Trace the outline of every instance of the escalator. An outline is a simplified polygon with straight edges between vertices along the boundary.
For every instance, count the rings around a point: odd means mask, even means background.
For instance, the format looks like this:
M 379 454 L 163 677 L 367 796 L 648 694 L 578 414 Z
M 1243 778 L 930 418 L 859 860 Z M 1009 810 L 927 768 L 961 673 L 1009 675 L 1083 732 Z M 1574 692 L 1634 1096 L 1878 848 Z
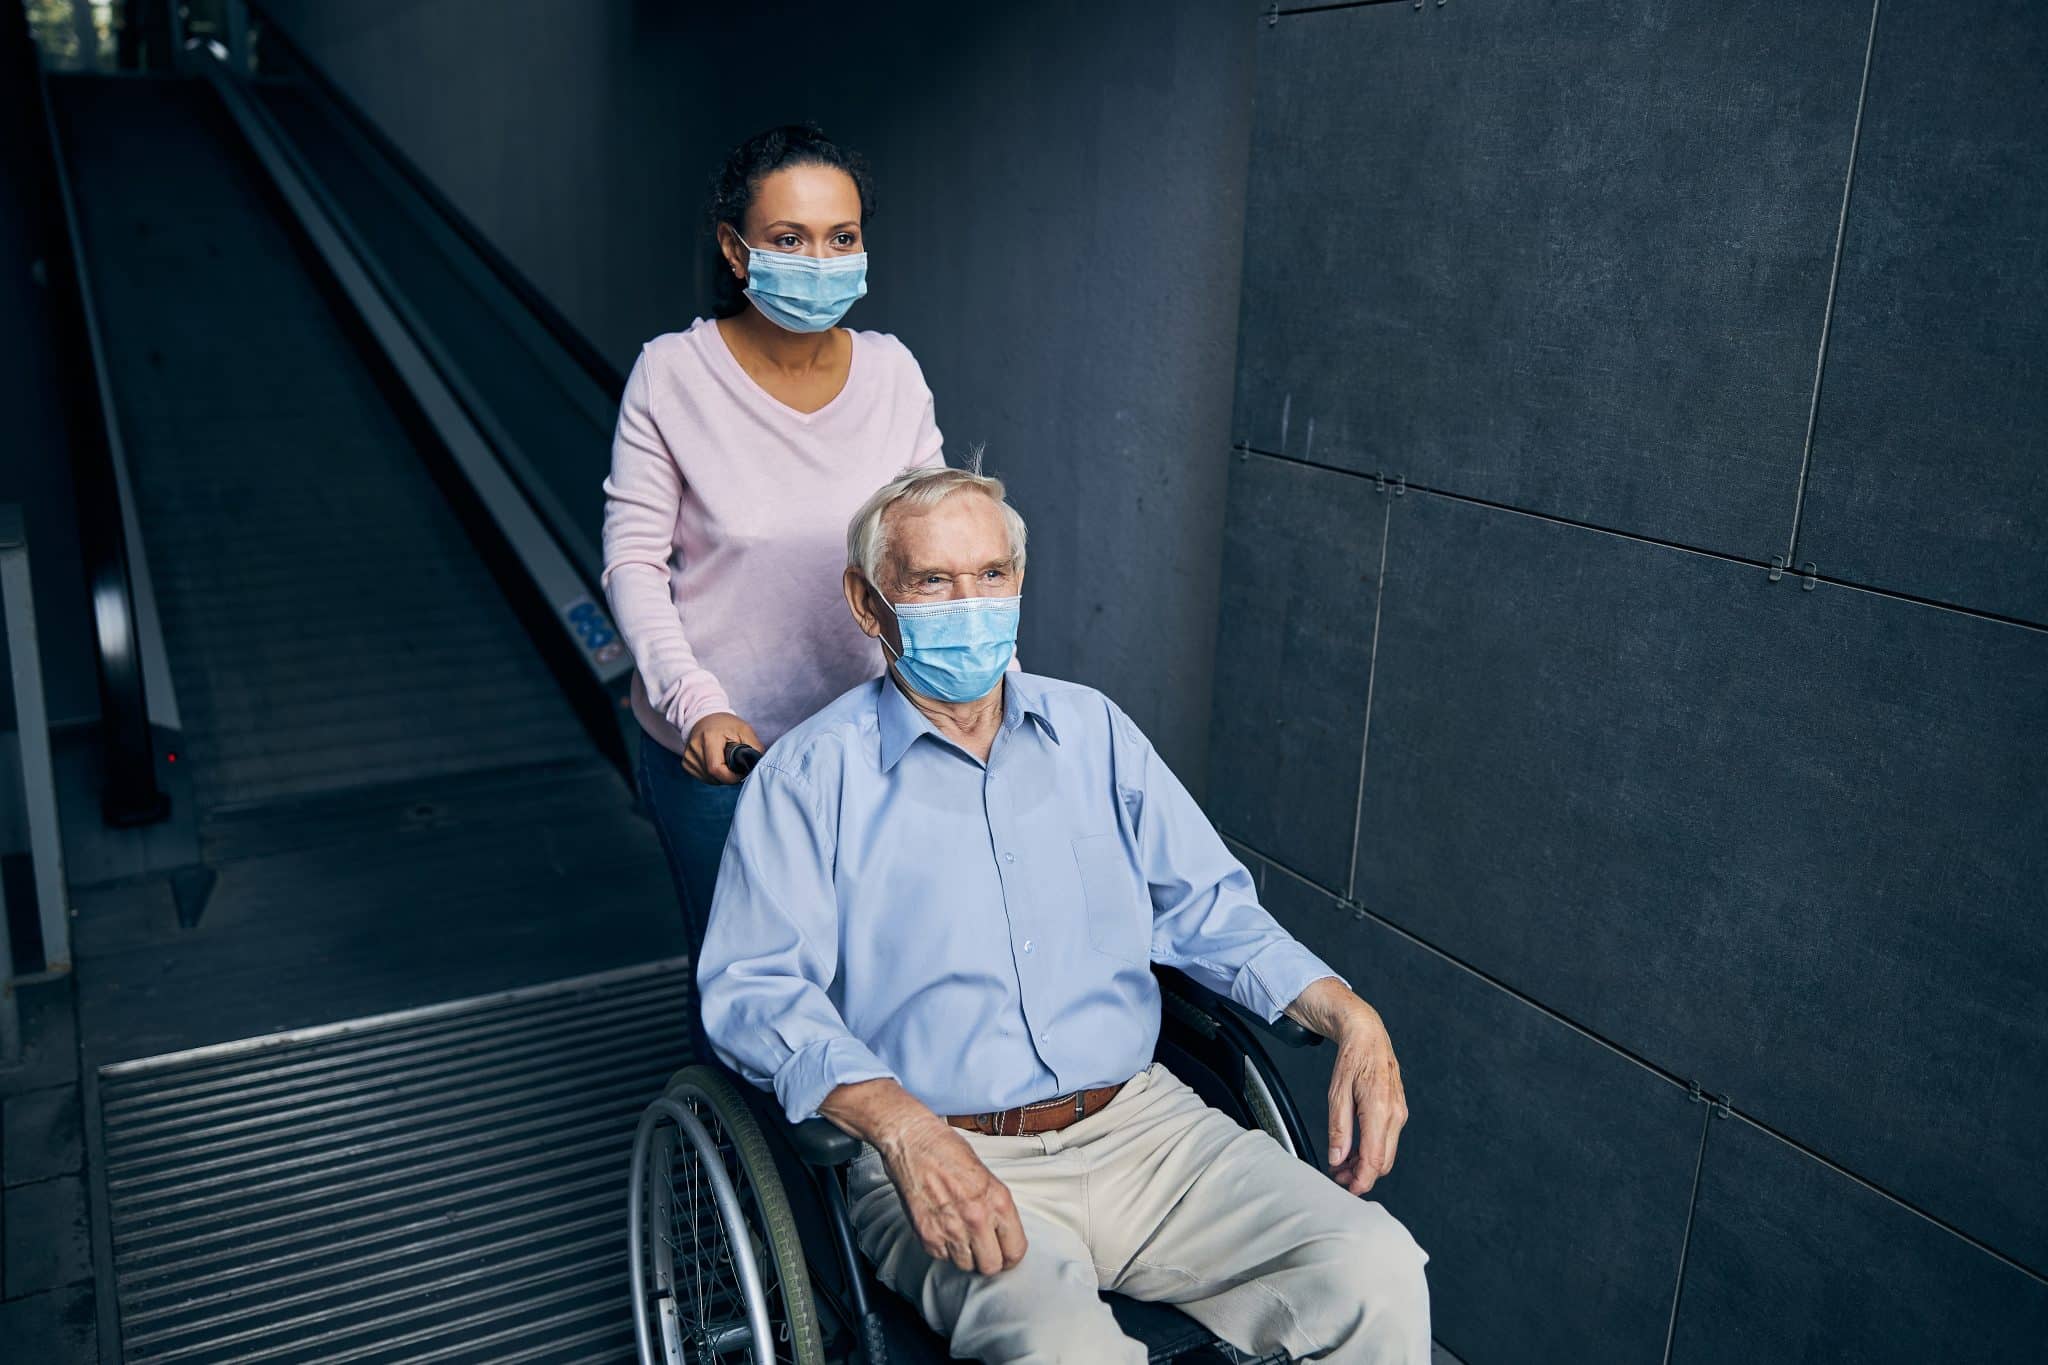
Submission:
M 194 848 L 185 898 L 124 862 L 74 857 L 79 1048 L 85 1062 L 102 1360 L 611 1360 L 629 1353 L 620 1210 L 633 1113 L 683 1055 L 691 1022 L 679 916 L 658 845 L 621 773 L 625 663 L 597 602 L 597 526 L 613 401 L 606 369 L 316 83 L 205 76 L 51 76 L 47 86 L 129 509 L 177 722 L 159 741 Z
M 85 77 L 51 83 L 134 489 L 180 707 L 196 799 L 208 813 L 348 787 L 534 762 L 597 761 L 577 719 L 429 474 L 413 441 L 237 150 L 215 93 L 200 81 Z

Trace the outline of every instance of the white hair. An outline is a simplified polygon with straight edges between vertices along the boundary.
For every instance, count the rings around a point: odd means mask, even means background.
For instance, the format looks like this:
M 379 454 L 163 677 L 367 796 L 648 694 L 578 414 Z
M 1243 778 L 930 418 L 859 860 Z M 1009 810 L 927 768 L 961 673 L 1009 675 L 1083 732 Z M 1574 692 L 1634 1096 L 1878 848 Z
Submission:
M 861 571 L 870 584 L 880 587 L 878 576 L 889 549 L 886 531 L 887 513 L 898 505 L 920 510 L 930 509 L 960 489 L 972 489 L 990 498 L 1001 512 L 1008 534 L 1014 572 L 1021 577 L 1025 566 L 1027 530 L 1023 517 L 1006 501 L 1003 481 L 981 472 L 982 450 L 978 445 L 971 451 L 969 468 L 930 466 L 907 469 L 875 492 L 854 515 L 847 530 L 848 565 Z

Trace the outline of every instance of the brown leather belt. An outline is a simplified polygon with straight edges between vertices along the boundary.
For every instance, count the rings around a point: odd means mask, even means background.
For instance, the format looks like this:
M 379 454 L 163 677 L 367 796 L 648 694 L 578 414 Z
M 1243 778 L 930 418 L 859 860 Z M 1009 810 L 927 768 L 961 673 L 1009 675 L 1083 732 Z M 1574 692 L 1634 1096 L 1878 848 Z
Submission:
M 1089 1114 L 1098 1112 L 1113 1100 L 1123 1087 L 1124 1082 L 1071 1093 L 1036 1103 L 991 1113 L 948 1116 L 946 1121 L 953 1126 L 992 1136 L 1021 1136 L 1061 1130 Z

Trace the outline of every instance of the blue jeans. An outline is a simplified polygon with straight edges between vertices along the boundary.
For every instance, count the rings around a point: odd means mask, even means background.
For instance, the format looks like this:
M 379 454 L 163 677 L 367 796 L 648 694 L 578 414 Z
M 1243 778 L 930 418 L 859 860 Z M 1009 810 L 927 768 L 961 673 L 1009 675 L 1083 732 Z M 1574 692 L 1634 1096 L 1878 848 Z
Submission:
M 705 783 L 686 774 L 677 755 L 642 732 L 637 766 L 639 789 L 667 857 L 684 920 L 688 950 L 693 967 L 701 951 L 722 853 L 742 786 Z M 701 1042 L 701 1021 L 692 1018 L 693 1049 L 698 1060 L 713 1061 L 711 1050 Z

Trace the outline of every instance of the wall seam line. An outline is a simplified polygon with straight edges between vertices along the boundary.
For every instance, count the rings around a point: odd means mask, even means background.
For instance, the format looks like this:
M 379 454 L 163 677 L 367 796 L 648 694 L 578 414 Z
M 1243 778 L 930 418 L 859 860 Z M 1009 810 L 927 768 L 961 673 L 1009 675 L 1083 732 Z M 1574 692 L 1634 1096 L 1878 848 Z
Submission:
M 1662 1357 L 1663 1365 L 1670 1365 L 1681 1304 L 1690 1247 L 1690 1240 L 1695 1220 L 1705 1156 L 1714 1115 L 1713 1105 L 1709 1102 L 1702 1113 L 1702 1129 L 1674 1284 L 1666 1340 Z
M 1354 901 L 1347 903 L 1355 915 L 1372 920 L 1417 947 L 1533 1009 L 1603 1049 L 1672 1086 L 1690 1093 L 1689 1081 L 1595 1031 L 1501 979 L 1439 947 L 1381 913 Z M 1728 1117 L 1742 1122 L 1887 1201 L 2039 1283 L 2048 1286 L 2048 1275 L 1865 1177 L 1736 1105 L 1728 1096 L 1708 1096 L 1728 1110 Z M 1235 835 L 1229 835 L 1254 850 L 1272 868 L 1327 897 L 1335 906 L 1347 904 L 1336 892 Z
M 1228 836 L 1254 849 L 1270 868 L 1328 897 L 1335 904 L 1348 907 L 1355 915 L 1369 918 L 1428 953 L 1490 985 L 1666 1083 L 1683 1092 L 1689 1092 L 1689 1081 L 1603 1036 L 1504 981 L 1441 948 L 1375 910 L 1356 901 L 1345 902 L 1337 892 L 1242 839 L 1239 835 Z
M 1362 816 L 1381 618 L 1384 604 L 1386 571 L 1391 533 L 1392 498 L 1387 496 L 1383 510 L 1382 546 L 1375 586 L 1375 603 L 1368 669 L 1368 682 L 1361 736 L 1361 750 L 1354 816 L 1353 838 L 1346 893 L 1347 899 L 1356 897 L 1359 847 L 1362 836 Z
M 1734 554 L 1604 526 L 1429 485 L 1406 482 L 1407 493 L 1438 497 L 1578 530 L 1588 531 L 1643 545 L 1679 552 L 1731 565 L 1760 570 L 1774 568 L 1770 563 Z M 1817 572 L 1813 576 L 1817 583 L 2039 633 L 2048 632 L 2048 624 L 1840 577 Z M 1384 475 L 1335 467 L 1242 444 L 1240 450 L 1266 458 L 1354 478 L 1370 479 Z
M 1331 3 L 1283 6 L 1268 11 L 1263 17 L 1274 19 L 1298 15 L 1344 10 L 1378 7 L 1400 2 L 1398 0 L 1335 0 Z M 1414 5 L 1418 10 L 1421 5 Z
M 1827 289 L 1799 470 L 1795 486 L 1795 500 L 1786 553 L 1787 567 L 1796 562 L 1804 502 L 1828 348 L 1856 164 L 1872 63 L 1881 0 L 1873 0 L 1863 65 Z

